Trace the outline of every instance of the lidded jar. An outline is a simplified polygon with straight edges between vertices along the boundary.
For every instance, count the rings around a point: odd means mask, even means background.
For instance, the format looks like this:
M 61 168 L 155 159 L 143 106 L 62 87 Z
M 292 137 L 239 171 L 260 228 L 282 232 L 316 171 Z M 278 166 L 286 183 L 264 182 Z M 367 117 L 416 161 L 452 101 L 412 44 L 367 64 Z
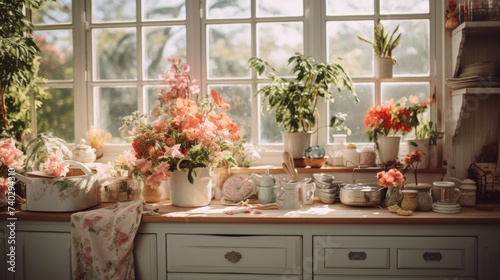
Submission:
M 403 198 L 401 204 L 401 208 L 404 210 L 415 211 L 417 207 L 417 197 L 418 191 L 416 190 L 402 190 Z
M 461 184 L 459 188 L 461 192 L 459 200 L 460 205 L 466 207 L 472 207 L 476 206 L 476 192 L 477 188 L 475 182 L 470 179 L 466 179 L 462 181 L 461 180 Z

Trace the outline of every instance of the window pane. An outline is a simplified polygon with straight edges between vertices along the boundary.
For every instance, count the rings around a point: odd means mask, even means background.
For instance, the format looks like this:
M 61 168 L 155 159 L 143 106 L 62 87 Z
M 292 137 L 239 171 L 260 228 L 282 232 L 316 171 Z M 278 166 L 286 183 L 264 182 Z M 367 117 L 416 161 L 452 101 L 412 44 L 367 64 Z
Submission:
M 93 41 L 95 46 L 94 63 L 94 80 L 129 80 L 137 78 L 136 47 L 136 30 L 133 28 L 108 28 L 106 29 L 95 29 L 93 32 Z
M 74 126 L 74 93 L 72 88 L 50 88 L 46 90 L 49 92 L 49 98 L 43 101 L 42 106 L 36 109 L 37 115 L 37 133 L 51 133 L 55 136 L 61 138 L 70 143 L 74 142 L 74 137 L 75 133 Z
M 145 69 L 146 73 L 145 75 L 146 79 L 158 79 L 158 75 L 164 73 L 167 67 L 167 58 L 173 56 L 179 57 L 185 59 L 186 49 L 186 30 L 185 26 L 173 26 L 169 27 L 145 27 L 143 30 L 143 36 L 145 37 L 143 45 L 145 49 Z
M 374 0 L 358 0 L 354 1 L 350 0 L 327 0 L 327 15 L 367 15 L 374 14 Z
M 382 100 L 386 101 L 392 98 L 395 101 L 405 98 L 407 99 L 411 95 L 417 96 L 420 101 L 424 100 L 430 97 L 430 87 L 429 83 L 382 83 L 382 89 L 381 87 L 382 95 Z
M 226 111 L 226 112 L 230 119 L 237 123 L 240 130 L 241 137 L 247 139 L 251 144 L 252 134 L 251 126 L 252 122 L 252 108 L 251 87 L 248 85 L 219 85 L 215 86 L 210 86 L 209 90 L 215 89 L 221 96 L 230 106 L 230 110 Z
M 160 91 L 165 89 L 167 87 L 163 86 L 146 86 L 148 87 L 144 87 L 144 92 L 146 100 L 145 103 L 145 108 L 144 112 L 149 113 L 153 105 L 158 99 L 158 95 Z
M 122 124 L 122 118 L 129 115 L 138 110 L 137 106 L 138 102 L 137 97 L 137 87 L 104 87 L 95 89 L 97 103 L 96 107 L 98 108 L 97 117 L 97 121 L 100 128 L 112 134 L 113 138 L 113 141 L 120 141 L 120 135 L 119 128 Z
M 262 102 L 262 98 L 259 94 L 258 115 L 258 120 L 260 133 L 259 134 L 259 141 L 258 145 L 268 145 L 283 144 L 283 128 L 276 123 L 274 110 L 269 112 L 266 107 L 268 105 Z M 259 85 L 259 88 L 263 86 L 264 85 Z
M 399 20 L 397 21 L 383 21 L 384 27 L 391 33 L 398 23 L 400 26 L 398 32 L 402 33 L 400 45 L 394 50 L 394 55 L 397 60 L 397 62 L 394 67 L 394 76 L 409 75 L 430 75 L 430 31 L 429 20 Z
M 397 0 L 380 0 L 380 6 L 381 14 L 393 14 L 397 13 L 401 14 L 418 13 L 429 13 L 429 0 L 409 0 L 405 1 Z M 335 1 L 331 0 L 329 1 Z
M 269 17 L 292 16 L 303 16 L 303 0 L 287 0 L 286 4 L 281 1 L 257 0 L 257 17 Z
M 371 77 L 374 75 L 373 62 L 373 48 L 370 44 L 360 41 L 355 35 L 359 35 L 371 41 L 373 40 L 373 21 L 335 21 L 333 22 L 327 22 L 327 53 L 328 61 L 336 61 L 338 57 L 342 58 L 342 61 L 338 62 L 347 68 L 352 77 L 358 76 Z
M 279 75 L 290 75 L 287 62 L 292 55 L 297 52 L 303 53 L 303 26 L 302 22 L 289 22 L 287 23 L 262 23 L 257 25 L 258 41 L 258 56 L 267 61 L 276 69 Z
M 249 73 L 247 66 L 247 61 L 250 56 L 250 24 L 221 24 L 219 25 L 208 25 L 207 29 L 208 35 L 208 54 L 209 58 L 208 65 L 208 78 L 225 78 L 248 77 Z
M 359 104 L 355 102 L 351 94 L 344 90 L 342 92 L 334 91 L 335 102 L 329 104 L 328 112 L 328 124 L 331 117 L 340 112 L 347 115 L 346 118 L 345 124 L 351 131 L 351 135 L 348 135 L 347 140 L 349 142 L 368 142 L 366 131 L 364 127 L 364 121 L 365 113 L 374 103 L 374 84 L 370 83 L 360 83 L 355 84 L 356 92 L 360 100 Z M 328 139 L 329 144 L 333 144 L 333 134 L 343 134 L 343 131 L 337 131 L 336 128 L 330 128 L 329 126 Z
M 34 32 L 34 39 L 40 50 L 41 62 L 39 71 L 39 75 L 49 80 L 73 80 L 73 48 L 72 31 L 68 30 L 54 30 L 52 31 L 38 31 Z
M 34 13 L 33 14 L 33 22 L 35 25 L 50 24 L 66 24 L 72 22 L 72 0 L 59 0 L 57 1 L 49 1 L 45 2 L 41 9 Z
M 144 21 L 161 20 L 184 20 L 186 17 L 186 9 L 185 0 L 143 0 L 143 7 L 142 9 L 143 13 L 142 17 Z
M 92 0 L 92 23 L 107 22 L 114 22 L 135 21 L 136 17 L 136 1 L 122 0 Z
M 240 18 L 249 18 L 251 14 L 250 5 L 250 0 L 236 0 L 232 1 L 222 0 L 206 0 L 206 10 L 207 16 L 206 14 L 207 19 L 217 19 Z

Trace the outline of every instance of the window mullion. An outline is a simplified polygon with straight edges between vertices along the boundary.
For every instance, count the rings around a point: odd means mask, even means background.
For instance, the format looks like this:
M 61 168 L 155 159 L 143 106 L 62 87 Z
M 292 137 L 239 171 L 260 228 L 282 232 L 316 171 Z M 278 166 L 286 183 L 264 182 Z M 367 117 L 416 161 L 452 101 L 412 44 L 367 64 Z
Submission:
M 89 69 L 91 65 L 91 51 L 87 27 L 88 27 L 90 0 L 83 1 L 77 0 L 72 0 L 73 10 L 73 51 L 74 75 L 73 73 L 74 82 L 73 86 L 74 92 L 74 114 L 75 136 L 75 141 L 86 137 L 86 132 L 93 122 L 93 108 L 88 104 L 92 104 L 92 96 L 89 85 L 90 79 L 91 69 Z

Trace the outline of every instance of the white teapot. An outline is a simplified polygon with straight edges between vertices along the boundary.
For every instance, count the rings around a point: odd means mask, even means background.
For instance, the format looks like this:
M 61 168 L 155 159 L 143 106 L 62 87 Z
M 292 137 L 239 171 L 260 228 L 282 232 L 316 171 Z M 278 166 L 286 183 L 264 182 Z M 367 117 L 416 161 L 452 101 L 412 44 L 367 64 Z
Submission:
M 81 139 L 79 144 L 76 145 L 73 151 L 73 160 L 83 163 L 88 163 L 93 162 L 96 160 L 96 156 L 95 149 L 94 149 L 90 146 L 85 144 L 85 139 Z

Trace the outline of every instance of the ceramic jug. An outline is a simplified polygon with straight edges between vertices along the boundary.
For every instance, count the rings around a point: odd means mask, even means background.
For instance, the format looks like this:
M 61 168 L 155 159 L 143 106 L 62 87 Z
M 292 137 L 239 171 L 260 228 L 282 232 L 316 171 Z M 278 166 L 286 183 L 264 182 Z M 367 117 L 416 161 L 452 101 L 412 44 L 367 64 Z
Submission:
M 282 181 L 280 184 L 280 189 L 277 195 L 280 208 L 285 209 L 299 209 L 301 206 L 299 202 L 299 190 L 302 186 L 310 181 L 310 178 L 306 178 L 300 181 Z

